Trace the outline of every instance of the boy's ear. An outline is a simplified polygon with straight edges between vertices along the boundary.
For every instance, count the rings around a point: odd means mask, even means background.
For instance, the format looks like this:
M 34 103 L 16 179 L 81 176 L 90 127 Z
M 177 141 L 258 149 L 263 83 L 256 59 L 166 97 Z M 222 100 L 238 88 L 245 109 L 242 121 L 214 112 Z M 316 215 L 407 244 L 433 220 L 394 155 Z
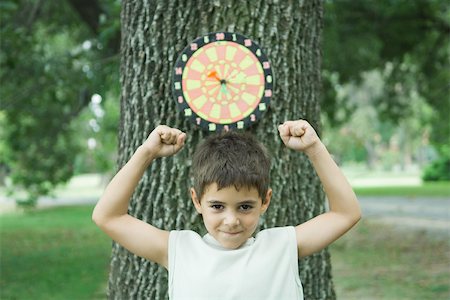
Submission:
M 267 192 L 261 208 L 261 214 L 265 213 L 268 208 L 269 207 L 272 195 L 272 190 L 270 187 Z
M 202 210 L 200 202 L 200 199 L 198 199 L 196 192 L 194 188 L 192 188 L 190 189 L 191 199 L 192 201 L 196 210 L 199 214 L 202 214 Z

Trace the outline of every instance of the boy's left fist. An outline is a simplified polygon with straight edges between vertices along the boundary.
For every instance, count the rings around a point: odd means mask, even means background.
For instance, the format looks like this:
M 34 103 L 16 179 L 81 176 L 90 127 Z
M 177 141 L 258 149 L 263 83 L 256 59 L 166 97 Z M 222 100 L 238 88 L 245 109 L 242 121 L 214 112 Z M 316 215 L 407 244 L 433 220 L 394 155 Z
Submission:
M 303 151 L 308 152 L 316 146 L 320 146 L 321 142 L 317 134 L 314 129 L 307 121 L 303 120 L 298 120 L 296 121 L 287 121 L 280 125 L 278 129 L 280 136 L 283 142 L 288 148 L 299 151 Z

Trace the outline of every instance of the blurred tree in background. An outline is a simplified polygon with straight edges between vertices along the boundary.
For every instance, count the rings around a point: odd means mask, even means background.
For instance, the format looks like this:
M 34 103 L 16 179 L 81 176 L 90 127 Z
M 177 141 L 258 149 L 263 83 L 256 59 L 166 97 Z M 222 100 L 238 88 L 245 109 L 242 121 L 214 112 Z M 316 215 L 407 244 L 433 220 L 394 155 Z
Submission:
M 15 196 L 33 203 L 39 195 L 47 194 L 58 184 L 66 181 L 76 172 L 105 172 L 115 164 L 119 110 L 119 80 L 120 0 L 77 0 L 55 1 L 31 0 L 2 0 L 0 4 L 0 182 L 8 175 L 10 191 L 27 191 Z M 436 174 L 450 173 L 450 133 L 448 115 L 450 110 L 449 89 L 449 62 L 450 6 L 448 1 L 431 0 L 361 1 L 339 0 L 326 0 L 324 4 L 323 69 L 323 95 L 322 110 L 325 116 L 326 132 L 335 132 L 343 139 L 332 142 L 343 160 L 363 161 L 370 165 L 377 162 L 377 152 L 386 150 L 394 156 L 409 150 L 403 146 L 409 135 L 415 137 L 410 149 L 421 140 L 434 146 L 438 159 L 425 173 L 425 178 L 440 179 Z M 419 161 L 422 154 L 413 153 L 408 155 Z M 404 148 L 394 152 L 396 140 Z M 361 130 L 353 130 L 369 119 Z
M 433 157 L 433 151 L 428 139 L 432 128 L 430 123 L 433 115 L 433 110 L 423 97 L 419 95 L 417 91 L 413 91 L 409 97 L 409 115 L 397 120 L 379 118 L 380 113 L 377 107 L 377 101 L 383 94 L 386 84 L 385 75 L 378 70 L 362 73 L 360 83 L 350 83 L 337 87 L 336 101 L 346 100 L 346 104 L 353 107 L 351 114 L 347 114 L 345 122 L 337 126 L 325 125 L 328 129 L 324 134 L 325 140 L 338 160 L 343 162 L 365 164 L 367 169 L 371 170 L 394 171 L 408 171 L 413 168 L 427 164 Z M 341 117 L 345 112 L 341 111 L 337 113 L 337 117 Z M 325 123 L 331 122 L 326 117 Z
M 431 0 L 361 1 L 339 0 L 325 2 L 324 49 L 324 63 L 323 67 L 324 95 L 322 109 L 326 114 L 330 126 L 337 128 L 344 124 L 350 124 L 352 115 L 363 107 L 353 93 L 341 93 L 344 85 L 358 86 L 367 85 L 368 81 L 364 82 L 367 72 L 378 72 L 382 77 L 381 90 L 375 95 L 370 95 L 371 101 L 366 104 L 374 106 L 371 118 L 391 127 L 398 126 L 410 132 L 404 132 L 403 138 L 412 133 L 408 123 L 414 122 L 415 134 L 431 142 L 440 157 L 437 163 L 439 170 L 448 178 L 450 171 L 450 126 L 448 115 L 450 108 L 449 90 L 450 84 L 450 67 L 449 63 L 450 51 L 450 5 L 448 1 Z M 375 136 L 368 130 L 366 143 Z M 370 158 L 373 154 L 367 148 L 366 155 Z M 376 123 L 372 123 L 371 130 L 377 127 Z
M 0 75 L 1 81 L 0 97 L 1 101 L 0 120 L 1 133 L 0 163 L 3 173 L 7 173 L 12 182 L 11 191 L 23 190 L 27 193 L 16 194 L 15 197 L 24 204 L 34 204 L 38 196 L 48 194 L 57 184 L 67 181 L 77 170 L 90 171 L 94 168 L 81 162 L 80 155 L 88 156 L 87 135 L 99 133 L 100 126 L 117 128 L 117 112 L 115 117 L 105 113 L 103 106 L 112 104 L 103 104 L 101 94 L 116 101 L 119 87 L 118 78 L 118 35 L 119 21 L 117 17 L 120 6 L 119 1 L 54 1 L 22 0 L 20 1 L 2 1 L 0 5 L 1 29 Z M 104 153 L 90 160 L 89 164 L 97 166 L 96 171 L 103 171 L 111 166 Z M 112 148 L 110 140 L 97 138 L 95 145 L 91 142 L 90 147 L 105 152 Z

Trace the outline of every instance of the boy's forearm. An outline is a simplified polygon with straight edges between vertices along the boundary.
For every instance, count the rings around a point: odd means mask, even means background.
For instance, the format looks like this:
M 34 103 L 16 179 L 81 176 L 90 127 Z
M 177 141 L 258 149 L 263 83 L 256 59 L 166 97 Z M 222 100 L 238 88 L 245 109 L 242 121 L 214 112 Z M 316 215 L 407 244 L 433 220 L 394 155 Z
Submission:
M 153 158 L 141 145 L 135 152 L 128 162 L 123 167 L 113 178 L 106 188 L 95 208 L 93 212 L 93 218 L 96 223 L 106 222 L 111 218 L 117 217 L 122 215 L 127 214 L 130 199 L 136 187 L 143 175 L 145 171 L 153 160 Z
M 320 142 L 306 152 L 306 153 L 313 165 L 320 179 L 329 202 L 330 211 L 344 214 L 352 219 L 356 221 L 359 220 L 361 213 L 358 201 L 354 192 L 351 186 L 342 172 L 335 162 L 322 142 Z

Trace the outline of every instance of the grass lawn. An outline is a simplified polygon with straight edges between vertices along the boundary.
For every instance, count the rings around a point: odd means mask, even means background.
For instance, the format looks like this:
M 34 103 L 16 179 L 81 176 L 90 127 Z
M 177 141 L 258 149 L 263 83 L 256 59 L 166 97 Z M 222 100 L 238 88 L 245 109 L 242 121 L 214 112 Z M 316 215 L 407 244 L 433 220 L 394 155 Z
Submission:
M 338 299 L 383 299 L 387 300 L 440 299 L 450 299 L 450 242 L 446 236 L 435 236 L 419 231 L 400 231 L 391 226 L 363 220 L 359 225 L 330 247 L 332 257 L 333 275 Z
M 354 187 L 355 193 L 359 196 L 402 196 L 411 198 L 418 197 L 450 197 L 450 182 L 426 182 L 422 184 L 415 186 L 403 186 L 399 185 L 395 186 L 386 186 Z
M 105 299 L 105 293 L 111 246 L 110 240 L 95 227 L 90 217 L 93 206 L 75 206 L 71 207 L 60 207 L 25 213 L 8 214 L 0 216 L 0 249 L 1 253 L 0 286 L 0 299 Z
M 44 209 L 22 214 L 8 214 L 0 216 L 0 234 L 1 240 L 0 299 L 105 299 L 105 292 L 110 254 L 110 240 L 96 228 L 90 219 L 93 206 L 75 206 Z M 441 237 L 432 237 L 422 232 L 398 231 L 389 226 L 363 220 L 359 225 L 331 247 L 334 281 L 339 299 L 384 299 L 389 300 L 418 299 L 450 299 L 450 242 Z

